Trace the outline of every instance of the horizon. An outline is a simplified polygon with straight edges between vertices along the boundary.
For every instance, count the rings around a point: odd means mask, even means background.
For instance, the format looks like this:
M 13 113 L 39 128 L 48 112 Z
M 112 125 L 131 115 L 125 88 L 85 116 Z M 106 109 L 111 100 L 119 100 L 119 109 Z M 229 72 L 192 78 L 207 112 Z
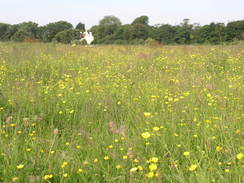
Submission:
M 27 0 L 20 2 L 16 0 L 9 0 L 6 2 L 0 2 L 0 9 L 1 13 L 0 22 L 11 24 L 16 24 L 31 21 L 36 23 L 40 26 L 46 25 L 46 24 L 63 20 L 71 23 L 75 27 L 80 22 L 84 23 L 87 29 L 91 28 L 93 25 L 97 25 L 101 19 L 105 16 L 113 15 L 119 18 L 123 24 L 129 24 L 137 17 L 145 15 L 149 17 L 149 25 L 166 24 L 177 25 L 181 23 L 184 18 L 190 19 L 190 23 L 198 23 L 201 25 L 205 25 L 212 22 L 219 23 L 226 23 L 233 21 L 242 20 L 244 19 L 244 15 L 242 11 L 244 8 L 244 1 L 238 0 L 234 0 L 230 2 L 226 0 L 221 1 L 217 0 L 214 2 L 208 0 L 197 2 L 190 0 L 183 2 L 177 2 L 177 0 L 172 0 L 169 2 L 163 2 L 159 0 L 154 0 L 154 3 L 144 0 L 134 0 L 132 3 L 127 0 L 123 1 L 115 2 L 108 0 L 101 2 L 97 0 L 92 0 L 93 3 L 84 2 L 80 2 L 77 0 L 72 0 L 68 3 L 63 0 L 58 1 L 54 0 L 51 2 L 44 0 L 41 2 L 35 2 Z

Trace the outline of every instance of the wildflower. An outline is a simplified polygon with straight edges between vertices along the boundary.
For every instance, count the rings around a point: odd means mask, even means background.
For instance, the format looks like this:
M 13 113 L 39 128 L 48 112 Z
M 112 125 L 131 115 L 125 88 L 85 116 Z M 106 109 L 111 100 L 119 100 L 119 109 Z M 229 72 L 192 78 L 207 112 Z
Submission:
M 67 172 L 66 174 L 65 172 L 63 175 L 64 178 L 67 178 L 68 176 Z
M 149 161 L 155 163 L 159 162 L 158 161 L 158 158 L 156 157 L 152 157 L 152 159 L 151 157 Z
M 159 131 L 161 129 L 158 127 L 153 127 L 153 131 Z
M 65 168 L 68 164 L 68 162 L 64 161 L 61 166 L 61 168 Z
M 154 176 L 154 172 L 150 172 L 146 174 L 146 177 L 151 178 L 155 177 Z
M 146 117 L 150 117 L 151 115 L 151 113 L 149 112 L 144 112 L 144 116 Z
M 134 167 L 130 169 L 131 174 L 133 172 L 135 172 L 139 169 L 136 167 Z
M 18 166 L 17 164 L 17 169 L 21 169 L 25 167 L 24 166 L 23 164 L 19 164 Z
M 82 173 L 83 171 L 84 170 L 80 168 L 76 171 L 79 173 Z
M 137 165 L 138 170 L 142 171 L 143 169 L 143 167 L 139 165 L 138 167 Z
M 189 156 L 190 154 L 190 152 L 184 152 L 183 155 L 185 156 Z
M 18 176 L 17 178 L 16 176 L 12 178 L 13 183 L 14 182 L 18 180 Z
M 109 160 L 109 158 L 110 157 L 106 156 L 105 155 L 104 160 Z
M 98 159 L 97 158 L 92 161 L 95 163 L 99 162 L 98 161 Z
M 157 165 L 154 163 L 153 163 L 149 165 L 149 170 L 152 171 L 157 170 Z
M 239 161 L 240 160 L 244 157 L 244 154 L 242 153 L 240 153 L 236 155 L 236 157 Z
M 116 142 L 116 143 L 120 141 L 117 139 L 115 139 L 114 142 Z
M 124 160 L 129 158 L 127 157 L 129 156 L 124 155 L 123 158 Z
M 116 169 L 121 169 L 123 167 L 120 165 L 116 165 Z
M 221 151 L 223 148 L 221 146 L 217 146 L 216 149 L 217 152 Z
M 77 145 L 76 148 L 79 149 L 82 147 L 79 145 Z
M 52 174 L 48 174 L 44 176 L 43 179 L 46 180 L 53 178 L 53 175 Z
M 111 149 L 113 148 L 113 145 L 109 145 L 108 148 Z
M 229 169 L 225 169 L 225 172 L 228 173 L 231 171 Z
M 152 135 L 148 132 L 145 132 L 140 135 L 145 139 L 152 137 L 150 136 Z
M 189 171 L 195 171 L 197 167 L 197 165 L 196 164 L 192 164 L 189 168 Z
M 140 161 L 138 159 L 134 159 L 133 161 L 134 163 L 138 163 Z

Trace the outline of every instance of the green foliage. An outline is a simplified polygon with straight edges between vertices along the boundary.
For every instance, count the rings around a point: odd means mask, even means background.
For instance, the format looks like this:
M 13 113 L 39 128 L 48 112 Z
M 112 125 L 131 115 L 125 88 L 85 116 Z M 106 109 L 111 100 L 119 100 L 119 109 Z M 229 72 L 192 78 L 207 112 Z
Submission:
M 58 42 L 68 44 L 72 42 L 72 40 L 76 40 L 80 39 L 80 31 L 76 29 L 67 29 L 69 30 L 65 30 L 60 32 L 55 35 L 54 40 Z
M 76 29 L 77 29 L 83 32 L 84 30 L 85 32 L 85 24 L 84 24 L 80 22 L 80 23 L 77 24 L 75 28 Z
M 115 25 L 120 26 L 122 24 L 120 20 L 118 20 L 120 19 L 114 16 L 106 16 L 101 20 L 99 21 L 99 25 L 104 26 Z
M 130 24 L 122 25 L 121 21 L 116 16 L 106 16 L 100 20 L 98 25 L 91 26 L 90 30 L 93 34 L 94 38 L 93 44 L 144 44 L 144 41 L 150 37 L 161 44 L 212 44 L 216 45 L 231 42 L 235 43 L 244 39 L 244 20 L 230 22 L 226 25 L 222 23 L 212 23 L 202 26 L 196 23 L 191 24 L 189 19 L 185 19 L 178 25 L 173 26 L 168 24 L 160 24 L 153 26 L 149 25 L 149 20 L 148 16 L 142 16 L 138 17 Z M 76 36 L 75 30 L 84 31 L 86 26 L 82 22 L 78 23 L 74 30 L 72 24 L 64 21 L 60 21 L 58 22 L 50 23 L 44 26 L 39 26 L 33 22 L 25 22 L 20 24 L 12 25 L 0 23 L 0 41 L 16 41 L 37 40 L 45 42 L 57 41 L 63 43 L 70 43 Z
M 62 31 L 69 29 L 72 29 L 73 28 L 72 24 L 69 23 L 64 21 L 58 21 L 60 22 L 51 23 L 47 24 L 43 29 L 42 36 L 43 41 L 48 42 L 52 41 L 54 39 L 55 35 Z
M 134 24 L 139 24 L 148 25 L 149 21 L 149 20 L 148 16 L 141 16 L 137 18 L 131 23 Z
M 32 40 L 36 39 L 37 37 L 38 24 L 37 24 L 33 22 L 23 22 L 25 23 L 18 24 L 18 29 L 11 38 L 11 40 L 17 41 L 21 41 Z

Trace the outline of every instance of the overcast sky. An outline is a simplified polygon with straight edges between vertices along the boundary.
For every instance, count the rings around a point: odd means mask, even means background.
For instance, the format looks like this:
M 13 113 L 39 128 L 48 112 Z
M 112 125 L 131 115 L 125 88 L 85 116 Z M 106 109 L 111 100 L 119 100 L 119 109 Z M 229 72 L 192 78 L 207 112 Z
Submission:
M 87 28 L 89 28 L 93 25 L 98 24 L 99 20 L 108 15 L 114 15 L 120 19 L 123 24 L 130 23 L 137 17 L 143 15 L 149 16 L 149 23 L 152 25 L 164 23 L 168 23 L 173 25 L 178 24 L 185 18 L 189 18 L 191 23 L 199 23 L 202 25 L 212 22 L 221 22 L 226 23 L 230 21 L 244 19 L 244 0 L 86 0 L 27 0 L 0 0 L 0 22 L 14 24 L 26 21 L 33 21 L 41 25 L 61 20 L 67 21 L 73 24 L 74 26 L 79 22 L 85 23 Z

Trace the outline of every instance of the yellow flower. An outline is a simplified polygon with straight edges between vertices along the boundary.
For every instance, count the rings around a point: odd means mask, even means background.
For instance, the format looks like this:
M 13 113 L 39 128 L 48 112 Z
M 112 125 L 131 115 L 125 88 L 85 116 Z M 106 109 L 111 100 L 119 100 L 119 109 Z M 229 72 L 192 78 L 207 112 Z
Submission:
M 116 165 L 116 169 L 121 169 L 123 167 L 120 165 Z
M 64 161 L 61 166 L 61 168 L 65 168 L 68 164 L 68 162 Z
M 146 117 L 150 117 L 151 115 L 151 113 L 149 112 L 144 112 L 144 116 Z
M 189 156 L 190 154 L 190 152 L 184 152 L 183 155 L 185 156 Z
M 80 168 L 76 171 L 79 173 L 82 173 L 83 171 L 84 170 Z
M 145 139 L 152 137 L 150 136 L 152 135 L 148 132 L 145 132 L 140 135 Z
M 236 158 L 239 160 L 241 160 L 244 156 L 244 154 L 242 153 L 238 153 L 240 154 L 237 154 Z
M 193 171 L 196 170 L 197 166 L 198 165 L 194 164 L 189 167 L 189 171 Z
M 223 148 L 221 146 L 217 146 L 216 149 L 217 152 L 221 151 Z
M 18 180 L 18 177 L 13 177 L 12 180 L 14 182 Z
M 109 145 L 108 148 L 111 149 L 113 148 L 113 145 Z
M 68 176 L 67 172 L 66 174 L 65 172 L 63 175 L 64 178 L 67 178 Z
M 154 176 L 154 172 L 150 172 L 146 174 L 146 177 L 151 178 L 155 177 Z
M 140 161 L 138 159 L 134 159 L 133 161 L 134 163 L 138 163 Z
M 148 161 L 155 163 L 159 162 L 158 161 L 158 158 L 157 157 L 153 157 Z
M 228 173 L 231 171 L 229 169 L 225 169 L 225 172 Z
M 153 131 L 159 131 L 161 129 L 158 127 L 153 127 Z
M 98 161 L 98 159 L 97 158 L 92 161 L 95 163 L 99 162 Z
M 21 169 L 25 167 L 24 166 L 23 164 L 19 164 L 18 166 L 17 164 L 17 169 Z
M 149 170 L 152 171 L 157 170 L 157 165 L 154 163 L 153 163 L 149 165 Z
M 43 179 L 46 180 L 53 178 L 53 175 L 52 174 L 48 174 L 44 176 Z
M 142 171 L 143 169 L 143 167 L 139 165 L 138 167 L 137 165 L 138 170 Z
M 106 156 L 105 155 L 104 160 L 109 160 L 109 158 L 110 157 Z

